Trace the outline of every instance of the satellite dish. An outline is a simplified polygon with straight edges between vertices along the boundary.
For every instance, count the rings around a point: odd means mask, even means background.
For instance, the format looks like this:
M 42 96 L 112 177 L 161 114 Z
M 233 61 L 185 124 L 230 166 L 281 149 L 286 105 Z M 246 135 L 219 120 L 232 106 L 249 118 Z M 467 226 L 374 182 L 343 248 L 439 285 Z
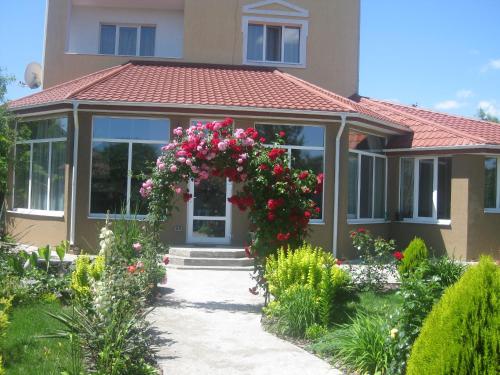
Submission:
M 38 88 L 41 86 L 42 80 L 42 68 L 40 64 L 36 62 L 31 62 L 31 63 L 27 65 L 25 72 L 24 79 L 25 83 L 29 88 L 34 89 Z

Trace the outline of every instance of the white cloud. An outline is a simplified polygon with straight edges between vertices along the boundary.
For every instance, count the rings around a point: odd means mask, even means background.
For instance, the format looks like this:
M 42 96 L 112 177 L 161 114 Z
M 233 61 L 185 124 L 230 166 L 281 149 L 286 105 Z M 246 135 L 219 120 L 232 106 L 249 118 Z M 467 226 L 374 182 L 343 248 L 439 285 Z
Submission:
M 485 72 L 491 70 L 500 70 L 500 59 L 492 59 L 482 68 L 482 72 Z
M 447 110 L 456 109 L 460 108 L 463 104 L 455 100 L 446 100 L 435 104 L 435 106 L 434 107 L 439 110 Z
M 478 107 L 479 109 L 483 109 L 487 114 L 493 116 L 497 117 L 496 116 L 500 115 L 500 108 L 495 100 L 489 101 L 484 100 L 479 102 Z
M 457 98 L 464 99 L 465 99 L 469 98 L 473 96 L 473 92 L 471 90 L 463 89 L 456 92 L 456 94 Z

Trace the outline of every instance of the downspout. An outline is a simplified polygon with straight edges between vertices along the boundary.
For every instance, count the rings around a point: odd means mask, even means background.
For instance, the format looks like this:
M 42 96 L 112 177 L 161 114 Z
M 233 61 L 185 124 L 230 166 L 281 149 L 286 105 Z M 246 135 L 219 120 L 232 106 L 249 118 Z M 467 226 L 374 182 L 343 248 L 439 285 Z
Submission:
M 335 179 L 334 186 L 335 184 L 334 193 L 334 210 L 333 233 L 333 255 L 336 259 L 337 255 L 338 236 L 339 210 L 339 191 L 340 169 L 340 147 L 341 139 L 346 123 L 346 116 L 344 113 L 341 117 L 341 125 L 339 130 L 336 136 L 335 145 Z
M 78 109 L 79 103 L 75 101 L 73 103 L 73 121 L 74 125 L 73 144 L 73 163 L 72 170 L 71 193 L 71 202 L 70 225 L 70 246 L 75 244 L 76 206 L 76 192 L 77 188 L 78 154 L 79 132 L 79 126 Z

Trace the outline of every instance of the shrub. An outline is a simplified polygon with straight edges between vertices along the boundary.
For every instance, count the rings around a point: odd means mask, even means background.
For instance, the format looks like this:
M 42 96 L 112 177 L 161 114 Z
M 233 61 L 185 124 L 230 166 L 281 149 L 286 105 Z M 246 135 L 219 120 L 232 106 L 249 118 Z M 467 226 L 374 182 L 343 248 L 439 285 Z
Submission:
M 404 252 L 404 256 L 398 268 L 400 274 L 405 275 L 412 272 L 424 261 L 428 259 L 429 253 L 427 247 L 425 243 L 421 238 L 415 237 L 410 243 Z
M 90 298 L 91 292 L 91 287 L 93 282 L 100 280 L 101 276 L 104 271 L 104 263 L 105 261 L 103 256 L 97 256 L 92 263 L 89 256 L 85 255 L 82 255 L 77 258 L 76 262 L 75 269 L 71 275 L 71 288 L 75 294 L 76 297 L 82 299 L 86 299 Z
M 3 298 L 1 299 L 0 300 L 0 344 L 3 339 L 4 339 L 9 322 L 8 317 L 8 313 L 11 307 L 12 299 L 12 298 L 6 299 L 8 298 Z M 5 371 L 3 367 L 3 362 L 1 354 L 0 356 L 0 375 L 6 374 L 5 373 Z
M 315 323 L 307 328 L 305 334 L 305 338 L 309 340 L 317 340 L 328 333 L 328 329 L 325 327 L 319 324 Z
M 489 257 L 482 257 L 478 265 L 470 268 L 466 271 L 460 280 L 446 291 L 441 299 L 434 307 L 425 321 L 420 334 L 413 346 L 408 364 L 408 375 L 427 373 L 432 374 L 497 374 L 499 369 L 499 350 L 500 304 L 498 298 L 500 294 L 500 270 Z

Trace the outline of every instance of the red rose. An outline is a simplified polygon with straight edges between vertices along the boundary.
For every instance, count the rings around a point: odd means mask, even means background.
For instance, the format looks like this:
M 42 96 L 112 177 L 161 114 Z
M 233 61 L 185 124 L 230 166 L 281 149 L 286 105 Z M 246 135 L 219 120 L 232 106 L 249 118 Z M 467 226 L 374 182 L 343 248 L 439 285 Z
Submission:
M 393 253 L 394 259 L 395 257 L 397 261 L 401 261 L 404 257 L 404 255 L 401 251 L 397 251 Z
M 284 131 L 280 131 L 279 134 L 279 135 L 281 138 L 285 137 L 286 133 Z
M 268 170 L 269 168 L 266 164 L 262 164 L 258 166 L 259 170 L 264 171 L 264 170 Z
M 300 173 L 298 177 L 301 180 L 303 180 L 309 176 L 309 172 L 307 171 L 304 171 L 300 172 Z
M 277 209 L 278 208 L 278 204 L 276 200 L 272 199 L 269 199 L 267 203 L 267 205 L 268 209 L 273 211 Z
M 162 260 L 165 265 L 168 265 L 170 261 L 169 262 L 169 258 L 166 254 L 163 258 L 163 260 Z
M 267 217 L 268 221 L 274 221 L 276 219 L 276 215 L 272 212 L 268 212 Z
M 316 214 L 320 214 L 321 213 L 321 209 L 319 207 L 315 207 L 314 210 Z
M 361 227 L 357 229 L 357 233 L 365 234 L 367 231 L 365 228 Z
M 281 175 L 284 171 L 284 170 L 283 166 L 282 166 L 278 164 L 279 165 L 275 165 L 273 169 L 273 173 L 278 176 Z
M 261 143 L 265 143 L 266 142 L 266 138 L 262 137 L 259 139 L 260 144 Z
M 127 267 L 127 271 L 132 274 L 136 271 L 136 267 L 135 265 L 131 265 Z
M 192 194 L 186 192 L 186 193 L 183 194 L 183 199 L 185 203 L 190 202 L 188 201 L 192 198 Z
M 342 260 L 338 259 L 337 258 L 336 263 L 339 267 L 343 262 Z
M 252 258 L 251 252 L 251 248 L 248 246 L 247 246 L 243 249 L 245 249 L 245 253 L 248 258 Z
M 311 212 L 309 211 L 305 211 L 304 213 L 304 217 L 308 219 L 312 216 Z
M 284 154 L 286 151 L 285 149 L 281 149 L 275 148 L 271 150 L 268 153 L 269 158 L 274 161 L 275 160 L 280 156 Z
M 284 233 L 278 233 L 277 238 L 278 241 L 287 241 L 290 237 L 290 233 L 282 234 Z

